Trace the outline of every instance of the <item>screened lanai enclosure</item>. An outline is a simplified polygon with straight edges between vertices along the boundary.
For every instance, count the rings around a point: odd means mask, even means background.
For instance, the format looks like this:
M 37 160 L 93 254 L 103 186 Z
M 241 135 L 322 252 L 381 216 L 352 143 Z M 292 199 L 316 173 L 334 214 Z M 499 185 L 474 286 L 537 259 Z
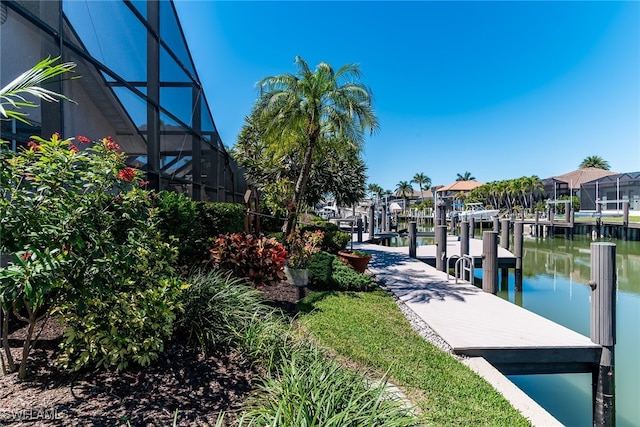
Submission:
M 58 131 L 63 137 L 86 136 L 94 141 L 110 135 L 127 154 L 129 165 L 145 171 L 151 188 L 157 190 L 165 189 L 187 193 L 195 200 L 242 201 L 246 188 L 244 176 L 227 152 L 218 133 L 179 21 L 174 5 L 172 0 L 153 1 L 95 0 L 91 1 L 57 0 L 28 1 L 2 0 L 0 28 L 1 51 L 0 66 L 0 88 L 44 58 L 61 56 L 62 62 L 76 62 L 76 78 L 47 85 L 50 89 L 62 93 L 76 102 L 44 103 L 38 108 L 28 111 L 32 127 L 14 120 L 1 121 L 1 138 L 10 143 L 13 150 L 25 145 L 33 134 L 47 137 Z
M 600 201 L 602 210 L 623 210 L 623 200 L 629 201 L 629 211 L 640 211 L 640 172 L 633 172 L 607 176 L 582 184 L 581 189 L 581 210 L 596 210 L 597 201 Z

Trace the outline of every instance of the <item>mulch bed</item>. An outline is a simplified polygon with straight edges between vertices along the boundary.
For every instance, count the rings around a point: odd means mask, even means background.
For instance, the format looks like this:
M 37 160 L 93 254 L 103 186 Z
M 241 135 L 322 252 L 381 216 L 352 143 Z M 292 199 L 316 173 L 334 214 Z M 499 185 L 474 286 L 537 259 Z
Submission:
M 214 425 L 220 413 L 225 413 L 225 426 L 230 424 L 257 381 L 257 370 L 240 354 L 222 353 L 206 357 L 182 342 L 176 341 L 168 343 L 159 360 L 145 368 L 133 366 L 121 372 L 110 370 L 85 370 L 73 373 L 62 371 L 52 366 L 64 328 L 54 320 L 49 318 L 29 359 L 29 376 L 27 380 L 19 380 L 16 373 L 0 376 L 0 424 L 15 426 L 171 426 L 177 409 L 177 425 L 184 426 Z M 311 291 L 305 287 L 302 291 L 286 282 L 261 289 L 269 303 L 293 315 L 297 301 Z M 18 362 L 25 328 L 13 330 L 9 336 L 14 358 Z M 43 326 L 38 324 L 36 332 Z

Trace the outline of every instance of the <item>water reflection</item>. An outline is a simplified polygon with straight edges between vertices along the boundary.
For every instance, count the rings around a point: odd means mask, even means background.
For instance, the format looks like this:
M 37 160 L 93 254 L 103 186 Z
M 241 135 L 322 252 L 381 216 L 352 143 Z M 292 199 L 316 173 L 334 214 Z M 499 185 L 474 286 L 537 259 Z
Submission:
M 533 277 L 545 274 L 556 279 L 560 275 L 572 281 L 586 285 L 590 279 L 590 247 L 591 241 L 583 238 L 571 241 L 559 238 L 553 239 L 544 239 L 526 238 L 523 244 L 523 273 L 525 277 Z M 618 289 L 624 291 L 640 294 L 640 242 L 625 242 L 616 240 L 616 264 L 618 279 Z
M 587 336 L 590 336 L 590 288 L 587 284 L 590 279 L 590 240 L 577 238 L 573 242 L 562 238 L 548 239 L 529 238 L 524 241 L 523 266 L 524 273 L 523 292 L 514 292 L 514 276 L 510 274 L 508 283 L 502 286 L 499 296 Z M 626 242 L 614 240 L 616 247 L 616 267 L 618 276 L 616 309 L 617 331 L 615 351 L 616 391 L 616 425 L 627 427 L 640 426 L 640 360 L 638 356 L 640 352 L 640 242 Z M 568 426 L 591 426 L 591 374 L 576 374 L 558 375 L 545 375 L 512 376 L 512 381 L 563 423 Z

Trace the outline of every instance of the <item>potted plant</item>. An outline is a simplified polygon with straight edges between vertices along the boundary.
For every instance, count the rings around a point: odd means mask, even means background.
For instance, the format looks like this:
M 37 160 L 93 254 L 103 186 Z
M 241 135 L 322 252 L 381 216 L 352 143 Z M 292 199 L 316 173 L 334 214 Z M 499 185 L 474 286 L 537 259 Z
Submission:
M 296 286 L 306 287 L 308 283 L 308 265 L 311 259 L 320 249 L 325 233 L 319 230 L 313 232 L 309 231 L 301 232 L 299 229 L 291 233 L 287 239 L 287 244 L 289 256 L 285 268 L 285 272 L 289 281 Z
M 342 250 L 338 252 L 340 260 L 350 266 L 355 270 L 360 273 L 364 273 L 368 264 L 371 259 L 371 254 L 357 250 L 353 251 Z

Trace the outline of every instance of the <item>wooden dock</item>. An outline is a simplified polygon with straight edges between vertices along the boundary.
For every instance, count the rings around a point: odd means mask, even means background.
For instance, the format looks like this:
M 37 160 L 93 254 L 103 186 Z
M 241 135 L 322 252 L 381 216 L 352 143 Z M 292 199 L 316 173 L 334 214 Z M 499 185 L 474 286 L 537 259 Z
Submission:
M 406 247 L 387 247 L 359 242 L 353 247 L 372 253 L 373 257 L 369 265 L 370 271 L 383 281 L 385 286 L 399 298 L 452 347 L 454 353 L 470 356 L 479 356 L 484 358 L 504 374 L 581 373 L 593 372 L 599 361 L 602 347 L 592 342 L 589 338 L 478 288 L 466 282 L 455 283 L 453 278 L 419 260 L 410 258 Z M 417 252 L 418 257 L 428 257 L 430 248 L 422 245 Z M 471 253 L 478 252 L 470 249 Z
M 418 259 L 432 266 L 436 266 L 436 245 L 425 245 L 416 247 L 416 255 Z M 474 268 L 480 268 L 482 264 L 483 243 L 481 239 L 469 238 L 469 255 L 474 259 Z M 498 268 L 515 268 L 516 260 L 515 255 L 502 247 L 498 247 Z M 447 258 L 450 259 L 450 267 L 453 268 L 453 264 L 457 258 L 453 257 L 455 255 L 460 256 L 460 242 L 456 236 L 448 236 L 446 253 Z

